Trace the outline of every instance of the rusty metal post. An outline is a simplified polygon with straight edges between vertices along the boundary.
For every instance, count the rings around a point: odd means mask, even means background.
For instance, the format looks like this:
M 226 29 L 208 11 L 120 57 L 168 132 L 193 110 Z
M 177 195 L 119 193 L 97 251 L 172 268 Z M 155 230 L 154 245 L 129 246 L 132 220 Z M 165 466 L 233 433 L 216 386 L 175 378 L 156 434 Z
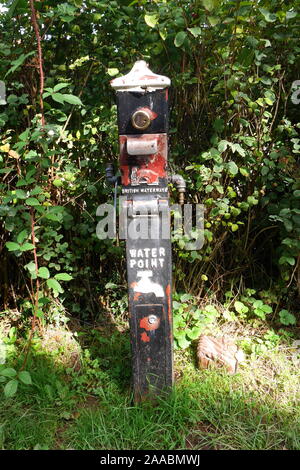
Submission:
M 126 229 L 127 234 L 126 245 L 130 324 L 133 361 L 133 383 L 135 400 L 139 401 L 171 389 L 173 382 L 173 356 L 171 281 L 171 245 L 169 233 L 169 207 L 167 162 L 168 140 L 168 88 L 170 84 L 169 78 L 152 73 L 144 61 L 137 61 L 127 75 L 115 79 L 110 83 L 116 91 L 117 99 L 122 194 L 124 198 L 123 206 L 126 212 Z

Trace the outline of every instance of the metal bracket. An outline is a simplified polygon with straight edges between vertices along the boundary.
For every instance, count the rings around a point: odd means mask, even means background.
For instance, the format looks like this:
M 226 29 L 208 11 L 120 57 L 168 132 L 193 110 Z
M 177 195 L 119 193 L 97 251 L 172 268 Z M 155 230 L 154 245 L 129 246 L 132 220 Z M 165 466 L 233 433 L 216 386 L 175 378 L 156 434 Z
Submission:
M 154 199 L 152 200 L 137 200 L 127 201 L 127 205 L 128 211 L 127 213 L 129 218 L 150 217 L 158 216 L 164 211 L 169 210 L 168 200 Z
M 149 155 L 155 154 L 158 150 L 157 139 L 148 140 L 139 138 L 132 138 L 128 137 L 127 140 L 127 153 L 130 155 L 134 155 L 138 156 Z

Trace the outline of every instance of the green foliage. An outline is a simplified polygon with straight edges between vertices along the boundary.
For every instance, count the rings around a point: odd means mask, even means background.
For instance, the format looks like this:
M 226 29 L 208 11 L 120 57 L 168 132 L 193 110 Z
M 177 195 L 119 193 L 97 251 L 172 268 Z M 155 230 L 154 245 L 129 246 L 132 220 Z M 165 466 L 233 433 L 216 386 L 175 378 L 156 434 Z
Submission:
M 173 315 L 175 347 L 181 349 L 185 349 L 189 347 L 192 341 L 197 340 L 207 325 L 212 324 L 220 315 L 217 309 L 212 305 L 207 305 L 202 309 L 198 308 L 197 303 L 191 294 L 175 294 L 173 304 Z
M 36 42 L 28 2 L 15 0 L 10 4 L 8 12 L 0 12 L 1 49 L 0 78 L 6 85 L 6 104 L 0 108 L 0 167 L 1 295 L 2 309 L 18 307 L 26 318 L 35 310 L 34 298 L 39 283 L 37 316 L 45 323 L 51 316 L 51 299 L 83 319 L 93 318 L 107 308 L 117 315 L 126 313 L 124 247 L 112 240 L 100 241 L 95 234 L 97 206 L 113 197 L 104 180 L 105 162 L 117 160 L 118 145 L 114 96 L 109 83 L 112 77 L 129 70 L 134 60 L 144 57 L 153 70 L 171 77 L 170 169 L 182 173 L 187 181 L 189 202 L 202 202 L 205 207 L 205 244 L 200 251 L 185 251 L 186 240 L 178 233 L 174 238 L 174 276 L 177 292 L 186 292 L 197 298 L 213 295 L 226 304 L 224 293 L 230 289 L 233 293 L 250 288 L 276 291 L 278 304 L 249 295 L 235 297 L 224 317 L 268 320 L 274 311 L 276 321 L 289 326 L 297 322 L 297 300 L 299 296 L 300 243 L 299 110 L 289 97 L 293 82 L 299 77 L 299 1 L 275 2 L 268 0 L 256 2 L 235 2 L 214 0 L 188 1 L 135 2 L 122 0 L 111 2 L 97 1 L 35 2 L 42 39 L 43 68 L 45 80 L 42 98 Z M 196 338 L 209 315 L 191 300 L 175 300 L 175 339 L 184 348 Z M 41 97 L 43 101 L 45 125 L 41 122 Z M 105 286 L 109 283 L 120 286 L 117 290 Z M 291 316 L 281 312 L 286 309 Z
M 27 385 L 32 385 L 31 375 L 28 371 L 22 370 L 18 372 L 13 368 L 9 367 L 0 366 L 0 382 L 5 384 L 3 390 L 4 394 L 6 398 L 10 398 L 14 396 L 17 392 L 20 383 Z

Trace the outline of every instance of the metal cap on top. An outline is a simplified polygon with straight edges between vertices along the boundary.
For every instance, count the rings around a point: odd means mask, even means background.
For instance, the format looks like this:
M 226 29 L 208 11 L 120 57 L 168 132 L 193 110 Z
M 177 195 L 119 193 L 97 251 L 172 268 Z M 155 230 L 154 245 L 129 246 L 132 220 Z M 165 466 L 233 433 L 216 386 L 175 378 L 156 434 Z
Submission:
M 147 63 L 141 59 L 140 61 L 136 61 L 133 67 L 129 73 L 121 77 L 116 78 L 111 81 L 111 85 L 115 90 L 120 92 L 125 91 L 142 92 L 147 91 L 151 92 L 156 90 L 163 89 L 170 86 L 171 81 L 168 77 L 155 74 L 148 67 Z

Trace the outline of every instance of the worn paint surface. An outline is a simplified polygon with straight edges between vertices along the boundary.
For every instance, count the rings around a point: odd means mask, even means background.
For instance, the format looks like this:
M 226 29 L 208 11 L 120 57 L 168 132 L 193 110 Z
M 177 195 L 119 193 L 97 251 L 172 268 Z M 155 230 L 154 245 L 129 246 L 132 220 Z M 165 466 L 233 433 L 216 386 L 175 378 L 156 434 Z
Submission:
M 173 371 L 171 291 L 171 243 L 169 239 L 162 239 L 159 229 L 156 238 L 140 239 L 127 238 L 126 245 L 128 286 L 134 392 L 136 401 L 142 400 L 151 393 L 159 393 L 173 385 Z M 127 223 L 138 222 L 138 218 L 143 216 L 137 210 L 146 206 L 149 201 L 157 205 L 161 203 L 168 207 L 167 153 L 168 149 L 168 88 L 149 92 L 117 92 L 118 116 L 122 193 L 127 195 Z M 132 126 L 132 115 L 138 111 L 144 111 L 150 116 L 151 124 L 141 132 Z M 158 211 L 151 214 L 151 219 L 160 228 L 163 215 Z M 142 82 L 154 78 L 146 75 L 139 77 Z
M 167 181 L 167 134 L 147 134 L 131 136 L 137 139 L 139 139 L 146 144 L 150 141 L 157 140 L 157 153 L 146 155 L 129 155 L 127 149 L 127 142 L 132 137 L 122 135 L 119 137 L 120 147 L 120 165 L 122 182 L 122 186 L 124 187 L 144 185 L 166 185 Z
M 159 327 L 160 323 L 160 319 L 159 318 L 157 322 L 151 324 L 150 322 L 149 324 L 149 317 L 145 317 L 140 320 L 140 328 L 143 328 L 148 331 L 152 331 L 157 329 Z

